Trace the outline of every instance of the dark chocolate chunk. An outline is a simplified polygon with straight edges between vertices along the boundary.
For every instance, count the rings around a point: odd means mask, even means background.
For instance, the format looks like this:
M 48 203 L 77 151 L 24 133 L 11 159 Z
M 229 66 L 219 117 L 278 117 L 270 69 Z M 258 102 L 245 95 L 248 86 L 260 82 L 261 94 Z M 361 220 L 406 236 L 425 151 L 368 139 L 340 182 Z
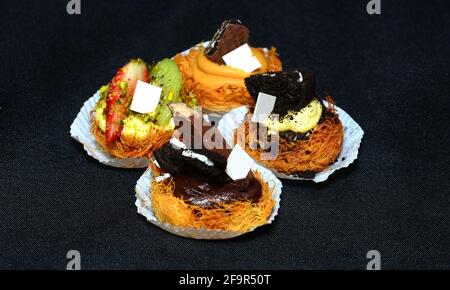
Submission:
M 220 175 L 224 172 L 221 169 L 215 166 L 209 166 L 207 165 L 203 162 L 197 159 L 185 156 L 181 156 L 182 160 L 178 161 L 184 163 L 191 172 L 195 173 L 200 176 L 206 176 L 215 177 Z
M 164 171 L 173 174 L 189 171 L 200 176 L 212 176 L 216 177 L 225 174 L 225 171 L 229 154 L 229 149 L 225 148 L 226 144 L 223 138 L 217 128 L 203 122 L 203 119 L 197 120 L 201 125 L 199 129 L 194 126 L 194 116 L 190 116 L 189 119 L 184 119 L 184 121 L 189 123 L 188 127 L 191 133 L 190 140 L 183 140 L 182 142 L 186 145 L 187 149 L 174 148 L 170 143 L 155 151 L 154 155 L 160 166 Z M 206 144 L 203 135 L 210 130 L 216 130 L 216 137 L 223 139 L 222 147 L 218 148 L 206 149 Z M 183 156 L 183 151 L 191 151 L 189 152 L 203 155 L 213 162 L 213 167 L 193 157 L 187 156 Z M 195 135 L 203 142 L 202 148 L 198 149 L 195 148 Z M 189 136 L 182 135 L 181 137 L 184 139 Z M 213 146 L 218 144 L 209 144 Z
M 164 171 L 172 173 L 179 173 L 183 172 L 184 168 L 184 163 L 180 161 L 182 154 L 182 149 L 175 149 L 169 142 L 162 147 L 154 152 L 154 156 L 159 165 Z
M 236 20 L 228 20 L 224 21 L 218 31 L 214 35 L 212 40 L 206 48 L 205 51 L 205 56 L 210 60 L 216 63 L 220 64 L 224 64 L 222 57 L 226 54 L 246 43 L 248 43 L 249 39 L 249 30 L 246 26 L 242 25 L 241 21 L 234 19 Z
M 214 152 L 201 149 L 199 150 L 190 150 L 195 153 L 204 155 L 210 159 L 214 164 L 214 166 L 209 166 L 200 160 L 183 155 L 184 149 L 175 148 L 172 144 L 168 143 L 161 148 L 155 151 L 154 156 L 160 167 L 165 172 L 172 174 L 179 174 L 188 171 L 195 173 L 202 176 L 217 176 L 224 173 L 226 166 L 226 158 Z
M 249 93 L 254 99 L 256 101 L 260 92 L 272 95 L 277 97 L 273 113 L 278 114 L 280 118 L 284 117 L 289 111 L 298 111 L 305 107 L 316 97 L 315 88 L 315 82 L 314 73 L 309 70 L 302 70 L 300 71 L 294 71 L 272 72 L 261 74 L 253 75 L 245 79 L 245 84 Z

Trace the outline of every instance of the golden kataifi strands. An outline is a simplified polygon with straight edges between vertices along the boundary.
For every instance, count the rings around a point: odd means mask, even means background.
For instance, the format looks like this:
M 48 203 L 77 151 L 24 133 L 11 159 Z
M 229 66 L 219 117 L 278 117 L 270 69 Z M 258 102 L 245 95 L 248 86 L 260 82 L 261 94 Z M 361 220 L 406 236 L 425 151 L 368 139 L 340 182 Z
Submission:
M 147 157 L 155 150 L 161 147 L 170 140 L 173 132 L 161 129 L 155 126 L 150 126 L 148 132 L 144 138 L 139 138 L 120 136 L 118 140 L 110 144 L 107 144 L 104 132 L 101 131 L 95 120 L 95 118 L 91 117 L 92 123 L 91 125 L 93 134 L 96 140 L 105 152 L 117 158 L 143 157 Z
M 168 223 L 174 226 L 191 228 L 243 232 L 247 232 L 257 227 L 266 223 L 273 209 L 275 202 L 272 196 L 275 187 L 265 182 L 258 171 L 254 171 L 253 174 L 260 182 L 262 187 L 262 194 L 257 204 L 247 200 L 237 200 L 230 203 L 225 203 L 219 204 L 211 208 L 205 208 L 195 205 L 188 204 L 180 198 L 173 195 L 175 184 L 171 178 L 158 182 L 153 179 L 151 186 L 151 201 L 154 212 L 159 221 Z M 156 170 L 153 175 L 157 175 Z
M 245 132 L 245 140 L 239 140 L 239 144 L 243 147 L 250 156 L 265 166 L 278 172 L 287 174 L 321 172 L 333 163 L 339 155 L 341 151 L 343 140 L 343 127 L 338 116 L 334 111 L 334 106 L 332 102 L 328 110 L 332 113 L 316 126 L 307 140 L 302 140 L 292 143 L 280 137 L 279 138 L 279 150 L 278 154 L 274 160 L 261 160 L 262 154 L 267 153 L 262 149 L 251 149 L 249 144 L 251 135 L 249 131 L 249 120 L 242 123 L 240 128 L 236 129 L 234 136 L 236 142 L 238 139 L 238 132 Z

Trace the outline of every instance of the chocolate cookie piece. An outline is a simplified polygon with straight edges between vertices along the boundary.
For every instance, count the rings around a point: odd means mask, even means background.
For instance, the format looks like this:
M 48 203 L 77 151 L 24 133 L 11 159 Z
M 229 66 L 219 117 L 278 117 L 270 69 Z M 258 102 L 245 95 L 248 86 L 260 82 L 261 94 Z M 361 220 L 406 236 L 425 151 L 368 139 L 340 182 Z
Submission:
M 203 162 L 197 159 L 185 156 L 182 156 L 182 160 L 179 161 L 185 164 L 186 168 L 189 168 L 189 172 L 185 172 L 184 174 L 189 174 L 194 175 L 200 178 L 217 178 L 224 173 L 224 171 L 214 165 L 215 166 L 209 166 L 207 165 Z
M 182 173 L 184 169 L 184 163 L 180 161 L 182 157 L 182 150 L 176 149 L 169 143 L 165 144 L 165 145 L 154 152 L 154 156 L 159 165 L 165 172 L 174 173 Z
M 277 98 L 273 111 L 273 113 L 278 114 L 280 118 L 284 117 L 289 111 L 297 111 L 305 107 L 316 97 L 315 88 L 315 80 L 314 73 L 309 70 L 303 70 L 299 71 L 295 70 L 295 71 L 272 72 L 261 74 L 253 75 L 245 79 L 245 84 L 249 93 L 254 99 L 256 101 L 260 92 L 276 96 Z
M 204 155 L 212 161 L 214 162 L 216 168 L 217 168 L 223 171 L 226 169 L 227 162 L 227 158 L 222 154 L 216 151 L 217 150 L 198 149 L 195 149 L 191 151 L 193 151 L 196 153 Z
M 172 174 L 193 174 L 200 177 L 218 179 L 222 175 L 226 175 L 225 171 L 230 150 L 226 146 L 226 142 L 218 129 L 208 122 L 206 122 L 201 114 L 196 114 L 196 112 L 184 104 L 171 104 L 169 106 L 173 113 L 175 122 L 180 121 L 184 126 L 177 126 L 178 139 L 183 142 L 186 148 L 180 148 L 169 143 L 155 151 L 154 155 L 156 160 L 162 169 L 166 172 Z M 196 154 L 200 154 L 209 159 L 212 164 L 204 160 L 198 160 L 204 158 Z M 196 148 L 198 141 L 202 142 L 200 148 Z M 210 145 L 206 142 L 215 142 Z M 208 138 L 205 137 L 208 132 Z
M 241 46 L 249 41 L 249 30 L 246 26 L 242 25 L 241 21 L 235 19 L 233 20 L 228 20 L 224 21 L 218 31 L 214 35 L 212 40 L 209 44 L 205 50 L 205 56 L 210 60 L 216 63 L 221 64 L 225 64 L 222 58 L 224 55 Z
M 171 144 L 169 143 L 154 152 L 154 156 L 160 167 L 165 172 L 172 174 L 180 174 L 188 172 L 191 174 L 196 174 L 197 176 L 210 177 L 216 177 L 225 173 L 227 161 L 226 157 L 214 151 L 203 149 L 182 149 L 176 148 Z M 204 155 L 214 164 L 211 166 L 195 158 L 182 153 L 187 152 Z

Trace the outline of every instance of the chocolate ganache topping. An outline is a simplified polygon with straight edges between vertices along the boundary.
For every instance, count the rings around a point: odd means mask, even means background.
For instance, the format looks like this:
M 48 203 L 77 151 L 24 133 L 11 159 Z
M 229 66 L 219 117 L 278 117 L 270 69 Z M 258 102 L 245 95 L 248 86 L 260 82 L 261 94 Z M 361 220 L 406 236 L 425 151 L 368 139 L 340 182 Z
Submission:
M 260 199 L 262 192 L 262 188 L 259 180 L 255 178 L 251 171 L 245 179 L 235 180 L 231 179 L 225 171 L 230 150 L 221 146 L 225 144 L 225 141 L 216 128 L 210 124 L 203 123 L 200 129 L 195 127 L 194 122 L 194 117 L 192 116 L 184 120 L 190 123 L 191 129 L 196 129 L 191 136 L 190 145 L 194 144 L 195 134 L 201 134 L 202 137 L 211 130 L 216 130 L 214 133 L 215 138 L 220 138 L 224 142 L 217 148 L 206 149 L 204 141 L 201 149 L 186 146 L 187 140 L 183 140 L 183 142 L 172 142 L 155 151 L 154 156 L 160 167 L 165 173 L 169 173 L 175 184 L 174 195 L 183 199 L 186 203 L 200 206 L 206 208 L 210 208 L 221 203 L 230 203 L 234 201 L 248 200 L 252 202 L 256 202 Z M 213 144 L 221 144 L 219 141 Z M 181 139 L 186 139 L 184 135 Z
M 280 118 L 284 117 L 289 111 L 298 111 L 305 107 L 316 97 L 315 88 L 315 82 L 314 73 L 309 70 L 304 70 L 298 71 L 293 71 L 271 72 L 268 73 L 253 75 L 245 79 L 245 84 L 249 93 L 254 99 L 256 101 L 260 92 L 276 96 L 277 98 L 273 111 L 273 113 L 278 114 Z

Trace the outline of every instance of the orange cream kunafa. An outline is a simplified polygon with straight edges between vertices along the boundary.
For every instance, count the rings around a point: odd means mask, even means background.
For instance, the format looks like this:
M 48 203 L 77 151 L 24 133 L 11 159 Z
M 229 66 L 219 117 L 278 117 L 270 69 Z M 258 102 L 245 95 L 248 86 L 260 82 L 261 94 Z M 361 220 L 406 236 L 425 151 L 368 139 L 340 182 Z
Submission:
M 242 105 L 254 106 L 254 101 L 245 88 L 244 79 L 254 74 L 258 74 L 273 71 L 282 71 L 282 64 L 274 47 L 270 49 L 256 48 L 248 46 L 249 40 L 249 30 L 238 20 L 228 20 L 223 22 L 220 28 L 206 47 L 199 45 L 189 50 L 187 54 L 180 53 L 175 56 L 174 60 L 178 65 L 184 80 L 184 88 L 186 95 L 195 96 L 197 103 L 208 111 L 219 112 L 225 112 Z M 252 63 L 256 63 L 256 65 L 248 69 L 235 65 L 231 60 L 231 53 L 239 51 L 247 50 Z M 228 55 L 230 60 L 228 64 L 225 62 Z

